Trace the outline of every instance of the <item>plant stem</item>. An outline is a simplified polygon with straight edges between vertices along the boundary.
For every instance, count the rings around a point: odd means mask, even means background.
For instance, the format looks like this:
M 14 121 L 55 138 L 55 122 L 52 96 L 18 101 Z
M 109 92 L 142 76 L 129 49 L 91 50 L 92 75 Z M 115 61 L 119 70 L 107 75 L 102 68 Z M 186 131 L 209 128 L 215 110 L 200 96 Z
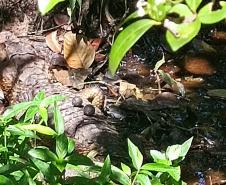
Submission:
M 135 175 L 131 185 L 134 185 L 136 178 L 140 171 L 140 169 L 137 169 L 139 170 L 135 173 L 137 174 Z

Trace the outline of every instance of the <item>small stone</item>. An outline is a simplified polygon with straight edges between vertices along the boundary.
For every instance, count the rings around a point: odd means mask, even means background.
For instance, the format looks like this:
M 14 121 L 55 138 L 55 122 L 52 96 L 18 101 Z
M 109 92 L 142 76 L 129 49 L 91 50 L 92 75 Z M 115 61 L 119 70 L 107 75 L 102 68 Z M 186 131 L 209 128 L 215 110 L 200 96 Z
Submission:
M 72 99 L 72 105 L 76 107 L 81 107 L 83 103 L 83 101 L 80 97 L 76 96 Z
M 84 111 L 84 115 L 91 116 L 95 114 L 95 109 L 93 105 L 86 105 L 83 110 Z

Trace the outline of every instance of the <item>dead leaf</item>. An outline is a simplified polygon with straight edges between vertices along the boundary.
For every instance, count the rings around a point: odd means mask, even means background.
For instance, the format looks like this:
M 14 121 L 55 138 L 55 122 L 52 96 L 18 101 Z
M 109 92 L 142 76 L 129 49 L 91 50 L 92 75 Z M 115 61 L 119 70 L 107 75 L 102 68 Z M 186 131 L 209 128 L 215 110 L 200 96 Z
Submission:
M 75 69 L 79 69 L 82 68 L 87 69 L 90 67 L 94 60 L 95 54 L 95 50 L 92 46 L 87 44 L 82 37 L 80 40 L 76 35 L 71 32 L 67 32 L 64 37 L 64 58 L 66 59 L 68 66 Z
M 143 99 L 143 95 L 140 89 L 139 88 L 138 89 L 136 85 L 123 81 L 121 81 L 119 87 L 119 91 L 120 95 L 124 97 L 124 98 L 128 98 L 132 96 L 134 96 L 138 99 Z
M 72 69 L 69 71 L 70 81 L 72 83 L 72 87 L 73 87 L 79 90 L 83 88 L 84 86 L 84 82 L 87 78 L 89 74 L 90 74 L 92 69 L 91 68 L 89 69 Z
M 52 32 L 47 35 L 46 36 L 46 43 L 49 48 L 54 52 L 59 53 L 61 53 L 62 48 L 57 39 L 57 31 L 54 31 Z
M 68 70 L 60 69 L 61 70 L 53 69 L 52 70 L 54 75 L 57 81 L 64 85 L 68 86 L 72 86 L 72 83 L 71 83 Z

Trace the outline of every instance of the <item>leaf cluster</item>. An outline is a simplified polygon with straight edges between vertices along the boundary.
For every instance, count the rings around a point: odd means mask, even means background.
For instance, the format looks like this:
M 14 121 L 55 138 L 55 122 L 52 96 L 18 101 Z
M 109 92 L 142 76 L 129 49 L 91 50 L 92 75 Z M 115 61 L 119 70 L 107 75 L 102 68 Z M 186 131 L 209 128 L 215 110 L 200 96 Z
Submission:
M 0 184 L 27 184 L 31 185 L 40 184 L 75 184 L 79 185 L 90 184 L 94 185 L 117 184 L 129 185 L 140 184 L 172 184 L 181 184 L 180 175 L 180 167 L 178 164 L 185 156 L 188 151 L 192 141 L 192 138 L 181 145 L 174 145 L 167 148 L 166 152 L 161 152 L 151 149 L 150 154 L 153 159 L 152 163 L 143 164 L 143 156 L 137 147 L 128 139 L 128 145 L 129 155 L 132 162 L 131 167 L 125 164 L 121 163 L 121 169 L 115 166 L 111 165 L 110 157 L 108 155 L 103 163 L 96 162 L 85 156 L 75 152 L 75 141 L 64 134 L 64 122 L 56 102 L 64 100 L 63 96 L 56 95 L 45 97 L 45 92 L 39 92 L 32 101 L 20 103 L 10 107 L 0 118 Z M 53 113 L 54 126 L 48 126 L 48 118 L 49 113 Z M 73 171 L 75 174 L 69 177 L 65 175 L 69 171 Z M 50 142 L 52 146 L 36 144 Z M 46 136 L 45 141 L 42 136 Z

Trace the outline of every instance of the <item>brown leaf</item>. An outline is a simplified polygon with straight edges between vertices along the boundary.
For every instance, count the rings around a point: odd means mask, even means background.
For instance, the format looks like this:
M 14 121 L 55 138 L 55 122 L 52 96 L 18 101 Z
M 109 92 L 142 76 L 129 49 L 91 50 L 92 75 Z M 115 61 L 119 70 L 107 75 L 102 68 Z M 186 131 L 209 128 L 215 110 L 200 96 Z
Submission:
M 89 69 L 71 69 L 69 72 L 70 80 L 72 84 L 72 88 L 73 87 L 79 90 L 80 88 L 81 90 L 84 86 L 84 82 L 87 78 L 89 74 L 90 74 L 92 69 L 91 68 Z
M 72 86 L 72 83 L 71 83 L 68 70 L 62 70 L 64 69 L 59 70 L 55 69 L 52 69 L 54 75 L 57 81 L 64 85 L 68 86 Z
M 46 43 L 47 45 L 53 52 L 60 53 L 62 48 L 57 39 L 57 31 L 54 31 L 52 32 L 47 35 L 46 36 Z
M 82 37 L 80 40 L 76 35 L 71 32 L 67 32 L 64 37 L 64 57 L 66 60 L 69 67 L 76 69 L 82 68 L 87 69 L 90 67 L 94 60 L 95 54 L 95 50 L 92 46 L 87 44 Z

